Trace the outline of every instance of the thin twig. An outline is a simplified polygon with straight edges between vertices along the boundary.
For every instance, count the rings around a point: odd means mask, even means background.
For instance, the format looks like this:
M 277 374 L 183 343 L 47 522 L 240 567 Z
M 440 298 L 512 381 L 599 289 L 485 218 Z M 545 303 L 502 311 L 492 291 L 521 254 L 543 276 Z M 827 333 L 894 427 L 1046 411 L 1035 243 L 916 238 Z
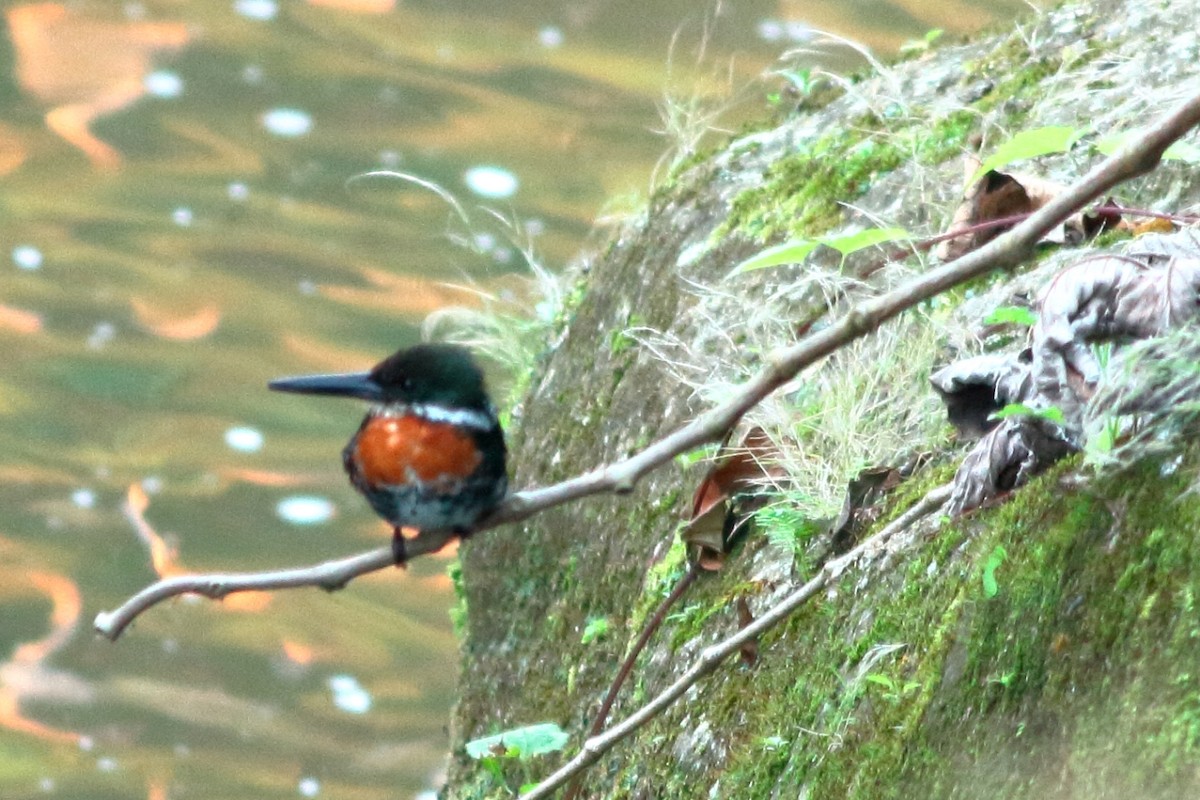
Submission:
M 891 537 L 942 506 L 951 494 L 952 484 L 945 484 L 934 489 L 899 517 L 840 557 L 827 562 L 811 579 L 753 622 L 732 635 L 702 650 L 694 664 L 669 686 L 633 714 L 601 735 L 589 738 L 578 754 L 565 765 L 521 796 L 520 800 L 536 800 L 547 797 L 568 780 L 588 767 L 613 746 L 636 731 L 668 707 L 702 678 L 716 669 L 725 659 L 781 622 L 838 578 L 860 557 L 883 546 Z
M 590 737 L 600 734 L 619 692 L 644 648 L 665 619 L 669 611 L 678 601 L 699 576 L 702 569 L 698 560 L 691 563 L 686 573 L 679 579 L 667 598 L 663 600 L 645 625 L 641 633 L 620 667 L 593 721 L 588 733 Z M 578 793 L 579 786 L 577 780 L 568 789 L 562 800 L 574 800 Z
M 510 496 L 477 530 L 524 520 L 545 509 L 603 492 L 629 493 L 641 477 L 687 451 L 720 439 L 744 414 L 802 370 L 915 305 L 992 270 L 1015 265 L 1047 233 L 1080 208 L 1122 182 L 1146 173 L 1156 167 L 1164 150 L 1200 122 L 1200 94 L 1173 109 L 1012 230 L 976 250 L 852 308 L 826 328 L 768 356 L 765 369 L 744 384 L 727 402 L 715 407 L 631 457 L 596 469 L 552 486 L 520 492 Z M 235 591 L 287 588 L 309 585 L 337 587 L 362 574 L 391 565 L 390 548 L 302 569 L 271 573 L 175 577 L 150 586 L 113 611 L 97 615 L 95 630 L 113 640 L 139 613 L 170 596 L 192 592 L 218 598 Z

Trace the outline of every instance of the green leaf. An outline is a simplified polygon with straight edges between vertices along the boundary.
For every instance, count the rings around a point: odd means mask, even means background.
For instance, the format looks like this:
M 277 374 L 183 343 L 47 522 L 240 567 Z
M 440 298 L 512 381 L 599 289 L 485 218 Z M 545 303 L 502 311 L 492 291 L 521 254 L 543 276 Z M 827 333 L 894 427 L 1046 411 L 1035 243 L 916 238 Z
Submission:
M 609 623 L 607 617 L 598 617 L 589 619 L 582 634 L 581 643 L 587 645 L 603 636 L 609 630 Z
M 905 229 L 896 227 L 888 228 L 869 228 L 855 233 L 834 237 L 821 237 L 818 242 L 836 250 L 844 257 L 863 249 L 877 245 L 900 240 L 907 240 L 913 238 Z
M 1000 420 L 1016 416 L 1030 416 L 1039 417 L 1060 425 L 1065 424 L 1065 418 L 1061 409 L 1056 406 L 1050 406 L 1039 409 L 1020 403 L 1013 403 L 1005 406 L 991 415 L 992 418 Z
M 984 321 L 984 325 L 1015 324 L 1031 327 L 1037 323 L 1037 316 L 1033 311 L 1025 307 L 1017 306 L 1003 306 L 995 309 Z
M 1006 549 L 1001 545 L 997 545 L 989 556 L 983 568 L 982 578 L 983 590 L 986 597 L 993 598 L 998 594 L 999 588 L 995 573 L 1007 557 Z
M 986 173 L 1016 161 L 1056 153 L 1066 152 L 1087 131 L 1067 126 L 1048 126 L 1022 131 L 1000 146 L 993 154 L 983 161 L 979 168 L 967 184 L 972 186 Z
M 821 237 L 817 239 L 795 239 L 763 250 L 738 264 L 726 277 L 730 277 L 747 272 L 782 265 L 800 263 L 806 258 L 820 245 L 825 245 L 837 251 L 844 257 L 863 249 L 888 242 L 913 239 L 912 235 L 904 229 L 896 227 L 887 228 L 869 228 L 854 233 L 837 236 Z
M 562 750 L 570 737 L 555 723 L 542 723 L 514 729 L 468 742 L 465 746 L 467 754 L 474 759 L 483 759 L 495 756 L 495 750 L 500 747 L 504 748 L 506 757 L 517 757 L 524 760 L 530 757 Z
M 780 70 L 775 73 L 787 80 L 800 94 L 807 94 L 812 87 L 811 70 L 807 69 L 801 70 Z
M 504 784 L 504 776 L 503 769 L 498 758 L 491 756 L 484 756 L 479 760 L 488 773 L 500 784 Z
M 796 239 L 766 249 L 743 261 L 730 272 L 728 277 L 755 270 L 803 261 L 821 243 L 815 240 L 803 239 Z
M 886 675 L 872 673 L 865 676 L 865 680 L 882 686 L 890 690 L 895 690 L 896 686 L 895 680 Z
M 935 28 L 928 31 L 921 39 L 915 40 L 910 40 L 903 43 L 900 48 L 901 54 L 908 54 L 916 52 L 923 52 L 928 50 L 932 44 L 944 34 L 944 29 L 939 28 Z
M 1177 141 L 1166 149 L 1161 156 L 1162 160 L 1177 160 L 1192 165 L 1200 164 L 1200 147 L 1186 142 Z

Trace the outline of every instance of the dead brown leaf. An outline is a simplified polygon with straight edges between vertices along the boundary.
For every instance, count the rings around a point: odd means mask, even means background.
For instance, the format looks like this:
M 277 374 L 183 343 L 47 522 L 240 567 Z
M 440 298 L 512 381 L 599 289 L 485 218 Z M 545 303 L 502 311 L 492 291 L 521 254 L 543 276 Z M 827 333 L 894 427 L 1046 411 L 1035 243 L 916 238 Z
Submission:
M 738 447 L 722 449 L 694 494 L 691 518 L 681 535 L 684 542 L 691 547 L 700 566 L 709 571 L 719 570 L 723 565 L 730 539 L 746 520 L 733 513 L 730 502 L 734 495 L 752 490 L 782 476 L 782 472 L 775 465 L 779 459 L 776 446 L 760 427 L 753 427 L 746 435 Z
M 957 258 L 983 245 L 1012 228 L 1020 220 L 979 228 L 986 224 L 1030 214 L 1047 204 L 1063 191 L 1063 185 L 1032 174 L 990 170 L 968 187 L 962 202 L 956 210 L 947 234 L 962 233 L 939 244 L 936 253 L 943 262 Z M 1092 238 L 1103 231 L 1124 224 L 1118 211 L 1083 212 L 1073 216 L 1045 237 L 1045 243 L 1074 245 Z M 981 165 L 978 156 L 971 154 L 964 158 L 965 181 L 970 181 Z

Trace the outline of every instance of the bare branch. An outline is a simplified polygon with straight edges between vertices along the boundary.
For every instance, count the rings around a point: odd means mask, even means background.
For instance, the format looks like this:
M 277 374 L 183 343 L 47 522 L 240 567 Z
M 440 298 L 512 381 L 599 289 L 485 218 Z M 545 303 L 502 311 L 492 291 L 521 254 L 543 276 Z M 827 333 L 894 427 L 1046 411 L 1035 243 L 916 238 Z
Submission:
M 521 800 L 537 800 L 548 796 L 568 780 L 591 765 L 605 752 L 640 728 L 672 704 L 702 678 L 713 671 L 729 656 L 739 651 L 744 644 L 755 639 L 784 620 L 840 576 L 860 557 L 882 547 L 890 538 L 941 506 L 951 494 L 951 483 L 934 489 L 898 518 L 839 558 L 827 562 L 811 579 L 753 622 L 731 636 L 704 649 L 694 664 L 673 683 L 633 714 L 601 735 L 589 738 L 579 753 L 565 765 L 521 796 Z
M 394 565 L 394 554 L 389 546 L 309 567 L 254 573 L 219 573 L 175 576 L 158 581 L 132 596 L 114 611 L 98 613 L 93 623 L 95 630 L 114 641 L 139 614 L 162 601 L 181 594 L 198 594 L 217 601 L 236 592 L 273 590 L 304 587 L 317 587 L 332 591 L 342 588 L 353 578 Z M 419 536 L 405 542 L 406 554 L 410 557 L 430 554 L 443 548 L 450 538 L 449 534 L 441 536 Z
M 723 405 L 717 406 L 633 456 L 554 485 L 512 494 L 477 530 L 526 519 L 545 509 L 602 492 L 629 493 L 640 478 L 682 453 L 719 439 L 750 409 L 805 368 L 913 306 L 994 269 L 1015 265 L 1041 238 L 1063 220 L 1120 183 L 1153 170 L 1165 149 L 1200 122 L 1199 94 L 1176 107 L 1012 230 L 974 251 L 875 298 L 855 306 L 827 328 L 771 355 L 765 368 Z M 175 595 L 192 592 L 216 598 L 235 591 L 313 586 L 338 587 L 357 576 L 392 564 L 386 548 L 309 568 L 270 573 L 217 576 L 207 575 L 172 578 L 152 585 L 114 611 L 97 615 L 95 630 L 114 640 L 135 616 L 156 603 Z

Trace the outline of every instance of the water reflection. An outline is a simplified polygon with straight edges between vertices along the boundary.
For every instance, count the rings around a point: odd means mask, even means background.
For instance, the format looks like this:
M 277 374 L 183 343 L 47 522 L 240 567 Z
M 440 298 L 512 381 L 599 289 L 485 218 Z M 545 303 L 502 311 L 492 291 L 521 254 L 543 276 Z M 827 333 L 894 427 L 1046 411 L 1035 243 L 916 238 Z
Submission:
M 44 594 L 52 604 L 49 619 L 51 630 L 42 638 L 17 645 L 9 659 L 0 665 L 0 727 L 51 742 L 80 743 L 81 735 L 77 732 L 58 729 L 26 716 L 21 709 L 23 701 L 39 699 L 71 704 L 87 703 L 94 699 L 93 687 L 86 681 L 70 673 L 52 668 L 47 663 L 48 659 L 66 645 L 78 625 L 82 604 L 77 585 L 64 576 L 46 572 L 34 571 L 20 577 L 8 575 L 3 583 L 4 587 L 24 586 Z
M 69 11 L 65 5 L 49 2 L 15 6 L 5 11 L 11 43 L 15 54 L 15 77 L 21 88 L 47 108 L 44 121 L 48 128 L 84 152 L 97 168 L 116 168 L 122 159 L 118 151 L 92 133 L 91 124 L 100 117 L 129 106 L 146 93 L 145 79 L 156 56 L 182 48 L 189 39 L 184 24 L 104 19 Z
M 203 3 L 81 1 L 8 4 L 0 55 L 0 175 L 5 179 L 0 275 L 0 507 L 0 738 L 0 797 L 415 797 L 437 783 L 457 651 L 446 612 L 452 601 L 444 554 L 357 581 L 345 592 L 243 593 L 219 603 L 184 599 L 153 609 L 115 646 L 87 635 L 87 621 L 156 577 L 194 570 L 255 570 L 310 563 L 386 542 L 388 533 L 340 474 L 339 451 L 360 409 L 284 402 L 264 391 L 269 376 L 362 369 L 413 340 L 426 314 L 520 292 L 533 253 L 552 266 L 574 257 L 607 197 L 648 194 L 650 173 L 666 144 L 654 134 L 665 85 L 706 99 L 713 66 L 743 86 L 815 25 L 849 30 L 846 4 L 757 1 L 721 6 L 700 64 L 695 61 L 706 12 L 683 0 L 662 3 L 464 0 L 395 4 L 388 0 L 231 0 Z M 871 6 L 857 37 L 884 47 L 969 16 L 957 0 L 949 5 Z M 764 114 L 768 86 L 742 110 Z

